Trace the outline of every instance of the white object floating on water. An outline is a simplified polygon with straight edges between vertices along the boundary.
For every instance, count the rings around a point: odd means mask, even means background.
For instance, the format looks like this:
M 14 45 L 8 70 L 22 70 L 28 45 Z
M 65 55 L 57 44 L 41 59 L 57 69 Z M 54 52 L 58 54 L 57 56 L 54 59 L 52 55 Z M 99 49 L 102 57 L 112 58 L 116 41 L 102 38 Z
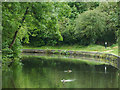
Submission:
M 70 82 L 75 81 L 75 79 L 71 80 L 73 79 L 69 79 L 67 80 L 64 79 L 60 81 L 64 83 L 66 82 Z
M 64 72 L 72 73 L 71 72 L 73 71 L 71 70 L 66 70 Z
M 107 70 L 107 69 L 106 65 L 105 68 L 105 74 Z

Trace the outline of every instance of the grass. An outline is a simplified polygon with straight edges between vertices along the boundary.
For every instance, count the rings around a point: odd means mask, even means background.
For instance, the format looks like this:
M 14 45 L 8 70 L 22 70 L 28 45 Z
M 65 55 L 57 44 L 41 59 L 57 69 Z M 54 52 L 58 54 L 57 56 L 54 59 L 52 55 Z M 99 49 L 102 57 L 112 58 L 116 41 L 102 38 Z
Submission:
M 104 46 L 100 45 L 91 45 L 87 46 L 73 45 L 69 45 L 55 46 L 48 46 L 36 47 L 32 47 L 24 46 L 23 49 L 45 49 L 52 50 L 50 49 L 57 50 L 68 50 L 81 51 L 88 51 L 93 52 L 91 51 L 96 52 L 110 53 L 113 54 L 118 55 L 118 44 L 113 44 L 113 45 L 106 48 Z

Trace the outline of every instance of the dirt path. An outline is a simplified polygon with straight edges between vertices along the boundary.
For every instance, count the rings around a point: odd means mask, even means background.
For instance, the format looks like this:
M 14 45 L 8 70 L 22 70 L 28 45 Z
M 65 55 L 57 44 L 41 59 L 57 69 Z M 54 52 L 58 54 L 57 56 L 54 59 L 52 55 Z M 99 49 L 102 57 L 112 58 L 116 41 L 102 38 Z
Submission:
M 106 51 L 102 51 L 105 52 L 109 52 L 114 50 L 108 50 Z

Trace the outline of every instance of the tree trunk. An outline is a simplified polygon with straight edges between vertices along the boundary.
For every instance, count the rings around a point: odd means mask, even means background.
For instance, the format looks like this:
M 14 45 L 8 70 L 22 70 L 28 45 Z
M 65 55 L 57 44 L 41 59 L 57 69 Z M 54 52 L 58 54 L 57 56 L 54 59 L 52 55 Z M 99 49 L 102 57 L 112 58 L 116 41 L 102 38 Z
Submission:
M 13 37 L 13 39 L 10 45 L 9 44 L 9 48 L 11 48 L 15 42 L 17 35 L 21 27 L 22 26 L 26 16 L 28 12 L 28 8 L 30 7 L 27 7 L 23 17 L 21 23 L 21 24 L 18 28 L 18 29 L 15 33 Z

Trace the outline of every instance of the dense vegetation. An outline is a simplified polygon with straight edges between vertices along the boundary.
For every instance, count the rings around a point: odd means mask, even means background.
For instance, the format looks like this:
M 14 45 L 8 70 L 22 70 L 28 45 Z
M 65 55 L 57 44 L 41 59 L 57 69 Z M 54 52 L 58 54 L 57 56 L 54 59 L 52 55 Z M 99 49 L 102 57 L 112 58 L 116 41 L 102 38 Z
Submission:
M 20 55 L 20 50 L 22 45 L 27 45 L 32 46 L 39 47 L 47 45 L 51 46 L 64 45 L 76 45 L 74 44 L 82 45 L 97 44 L 104 45 L 104 42 L 108 42 L 108 46 L 114 44 L 118 42 L 117 38 L 118 34 L 118 28 L 117 30 L 118 22 L 118 16 L 117 3 L 109 2 L 104 3 L 100 2 L 48 2 L 31 2 L 33 3 L 27 2 L 3 2 L 2 5 L 2 13 L 3 21 L 2 19 L 3 25 L 2 41 L 3 57 L 3 63 L 4 65 L 8 64 L 9 67 L 10 63 L 6 63 L 6 61 L 12 62 L 15 61 L 19 61 Z
M 118 36 L 118 47 L 119 45 L 118 53 L 120 57 L 120 12 L 118 12 L 118 24 L 119 22 L 118 29 L 119 29 Z M 118 11 L 120 11 L 120 2 L 118 2 Z
M 119 35 L 118 46 L 118 54 L 120 57 L 120 29 L 119 31 Z

